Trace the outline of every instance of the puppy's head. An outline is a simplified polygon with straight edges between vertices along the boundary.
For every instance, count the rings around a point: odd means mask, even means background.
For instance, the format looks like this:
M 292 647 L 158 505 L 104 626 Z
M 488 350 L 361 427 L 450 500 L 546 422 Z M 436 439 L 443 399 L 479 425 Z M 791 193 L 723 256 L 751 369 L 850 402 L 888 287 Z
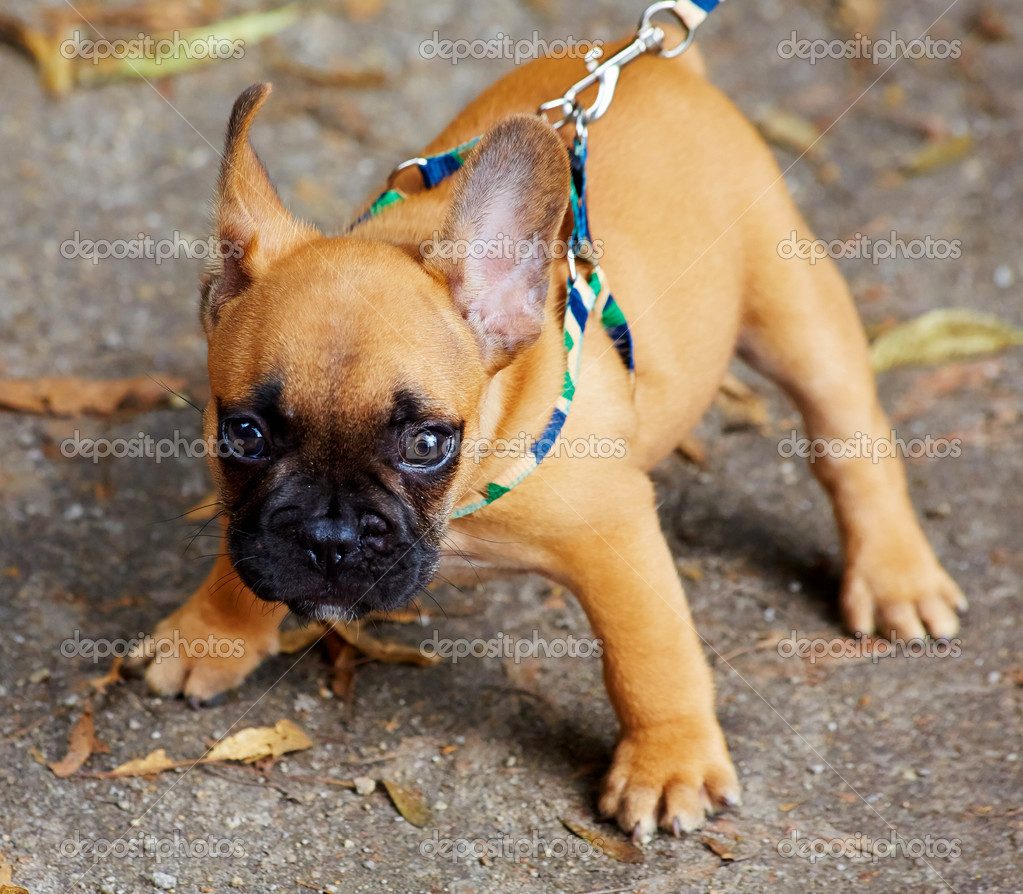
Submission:
M 255 594 L 311 616 L 352 618 L 401 605 L 433 578 L 448 517 L 473 478 L 471 464 L 461 458 L 461 442 L 479 436 L 481 408 L 490 378 L 539 338 L 550 281 L 550 257 L 542 250 L 525 259 L 496 252 L 446 252 L 463 260 L 425 262 L 418 253 L 392 244 L 353 237 L 327 238 L 287 213 L 247 138 L 250 123 L 271 89 L 258 84 L 241 94 L 231 115 L 216 199 L 216 226 L 223 256 L 202 283 L 201 319 L 207 335 L 212 398 L 205 414 L 206 437 L 219 445 L 209 461 L 228 514 L 228 546 L 237 573 Z M 568 167 L 565 149 L 546 124 L 523 115 L 503 120 L 484 136 L 457 177 L 440 234 L 450 242 L 552 241 L 560 232 L 568 200 Z

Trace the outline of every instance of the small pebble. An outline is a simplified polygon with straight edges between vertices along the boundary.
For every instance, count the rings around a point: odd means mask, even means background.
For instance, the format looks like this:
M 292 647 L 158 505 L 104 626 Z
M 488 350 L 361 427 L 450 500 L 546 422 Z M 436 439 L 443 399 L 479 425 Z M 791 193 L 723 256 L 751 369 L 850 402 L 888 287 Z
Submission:
M 376 781 L 369 777 L 361 776 L 354 779 L 355 790 L 357 794 L 365 796 L 374 792 L 376 788 Z
M 154 885 L 163 890 L 173 890 L 178 882 L 176 876 L 160 871 L 155 871 L 151 877 Z

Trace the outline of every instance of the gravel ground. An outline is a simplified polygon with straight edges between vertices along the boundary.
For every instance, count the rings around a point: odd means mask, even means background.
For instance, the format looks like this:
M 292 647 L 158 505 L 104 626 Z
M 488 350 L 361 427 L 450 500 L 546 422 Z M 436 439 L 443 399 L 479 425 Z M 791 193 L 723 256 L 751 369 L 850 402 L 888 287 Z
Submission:
M 56 445 L 69 436 L 198 436 L 199 415 L 184 405 L 112 421 L 0 414 L 0 859 L 29 892 L 268 891 L 529 892 L 1017 892 L 1022 891 L 1021 656 L 1023 350 L 940 368 L 902 369 L 881 376 L 882 397 L 905 435 L 962 438 L 961 456 L 909 462 L 912 492 L 936 551 L 972 600 L 961 641 L 950 656 L 808 662 L 772 646 L 781 635 L 836 637 L 837 541 L 825 500 L 806 469 L 777 453 L 794 411 L 771 387 L 738 369 L 769 400 L 771 433 L 735 428 L 716 410 L 699 429 L 709 456 L 699 467 L 675 457 L 657 471 L 662 516 L 715 670 L 721 719 L 745 787 L 745 805 L 709 827 L 736 859 L 723 859 L 699 836 L 653 842 L 640 865 L 589 853 L 560 820 L 592 822 L 599 777 L 613 744 L 614 726 L 596 659 L 469 660 L 428 669 L 370 663 L 359 668 L 352 706 L 329 696 L 329 663 L 320 652 L 271 659 L 220 706 L 196 712 L 127 682 L 95 700 L 96 731 L 111 753 L 92 756 L 86 770 L 106 769 L 160 747 L 185 758 L 228 729 L 293 720 L 316 745 L 277 762 L 268 776 L 236 768 L 202 768 L 138 779 L 57 778 L 40 762 L 60 758 L 87 697 L 82 685 L 109 665 L 60 655 L 70 637 L 132 637 L 169 612 L 201 581 L 210 564 L 179 516 L 210 488 L 203 461 L 181 457 L 163 462 L 65 460 Z M 92 262 L 61 254 L 67 239 L 201 237 L 226 113 L 244 85 L 272 77 L 279 88 L 256 127 L 255 140 L 288 204 L 300 215 L 335 230 L 394 163 L 412 154 L 476 92 L 515 61 L 422 59 L 419 44 L 430 37 L 612 38 L 632 28 L 639 8 L 612 2 L 391 2 L 352 3 L 322 3 L 268 47 L 149 86 L 130 81 L 49 98 L 21 55 L 0 51 L 0 376 L 182 376 L 196 400 L 204 399 L 204 346 L 196 319 L 197 260 Z M 831 128 L 824 154 L 811 161 L 777 148 L 791 188 L 820 236 L 873 235 L 962 240 L 959 259 L 840 262 L 870 327 L 941 307 L 980 308 L 1022 326 L 1023 138 L 1023 9 L 1007 0 L 990 4 L 905 2 L 884 8 L 876 33 L 963 41 L 957 58 L 869 63 L 788 58 L 778 45 L 789 37 L 839 38 L 820 0 L 732 0 L 699 35 L 714 78 L 751 117 L 777 120 L 777 109 Z M 393 638 L 585 635 L 585 620 L 572 599 L 535 578 L 433 593 L 448 614 L 378 631 Z M 281 54 L 318 66 L 342 60 L 385 75 L 380 86 L 317 88 L 271 68 Z M 423 830 L 403 821 L 380 788 L 365 795 L 325 781 L 387 777 L 420 794 L 434 815 Z M 974 142 L 962 158 L 913 179 L 897 172 L 930 139 L 968 134 Z M 898 847 L 807 858 L 856 834 L 887 843 L 897 833 Z M 988 38 L 1001 18 L 1008 35 L 992 42 L 973 26 L 982 12 Z M 134 844 L 95 860 L 91 855 L 126 834 Z M 484 860 L 463 852 L 482 838 L 496 840 Z M 15 0 L 7 11 L 36 17 L 41 3 Z M 139 854 L 142 835 L 174 855 Z

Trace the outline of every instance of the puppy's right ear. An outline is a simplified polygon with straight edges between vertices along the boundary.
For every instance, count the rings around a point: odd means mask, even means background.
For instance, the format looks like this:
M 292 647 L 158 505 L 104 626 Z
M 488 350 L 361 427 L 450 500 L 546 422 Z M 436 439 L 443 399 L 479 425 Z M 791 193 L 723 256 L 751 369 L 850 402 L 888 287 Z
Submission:
M 486 371 L 491 375 L 540 337 L 552 268 L 552 244 L 562 230 L 570 194 L 570 170 L 567 149 L 551 125 L 532 114 L 503 118 L 481 138 L 456 176 L 451 204 L 441 235 L 445 245 L 467 249 L 427 263 L 446 280 L 454 305 L 474 333 Z
M 321 235 L 316 229 L 295 219 L 283 205 L 265 169 L 248 140 L 248 131 L 255 116 L 271 92 L 272 84 L 266 83 L 249 86 L 236 100 L 229 120 L 216 194 L 214 216 L 218 244 L 215 265 L 202 279 L 200 318 L 207 332 L 212 328 L 225 304 L 240 293 L 273 262 Z

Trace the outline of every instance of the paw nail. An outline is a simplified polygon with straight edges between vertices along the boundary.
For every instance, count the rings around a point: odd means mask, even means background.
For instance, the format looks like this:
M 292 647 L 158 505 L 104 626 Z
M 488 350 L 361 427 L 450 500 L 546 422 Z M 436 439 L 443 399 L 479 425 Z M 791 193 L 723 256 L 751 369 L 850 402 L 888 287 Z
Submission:
M 632 838 L 633 844 L 637 844 L 641 843 L 642 839 L 641 829 L 641 825 L 638 821 L 634 827 L 632 834 Z
M 730 808 L 736 808 L 739 804 L 739 798 L 735 795 L 731 794 L 727 794 L 723 796 L 722 800 L 725 805 Z
M 681 838 L 682 834 L 682 828 L 680 820 L 677 816 L 673 818 L 672 829 L 673 827 L 673 833 L 676 838 Z
M 190 709 L 198 711 L 203 707 L 203 701 L 196 695 L 187 696 L 187 704 Z

